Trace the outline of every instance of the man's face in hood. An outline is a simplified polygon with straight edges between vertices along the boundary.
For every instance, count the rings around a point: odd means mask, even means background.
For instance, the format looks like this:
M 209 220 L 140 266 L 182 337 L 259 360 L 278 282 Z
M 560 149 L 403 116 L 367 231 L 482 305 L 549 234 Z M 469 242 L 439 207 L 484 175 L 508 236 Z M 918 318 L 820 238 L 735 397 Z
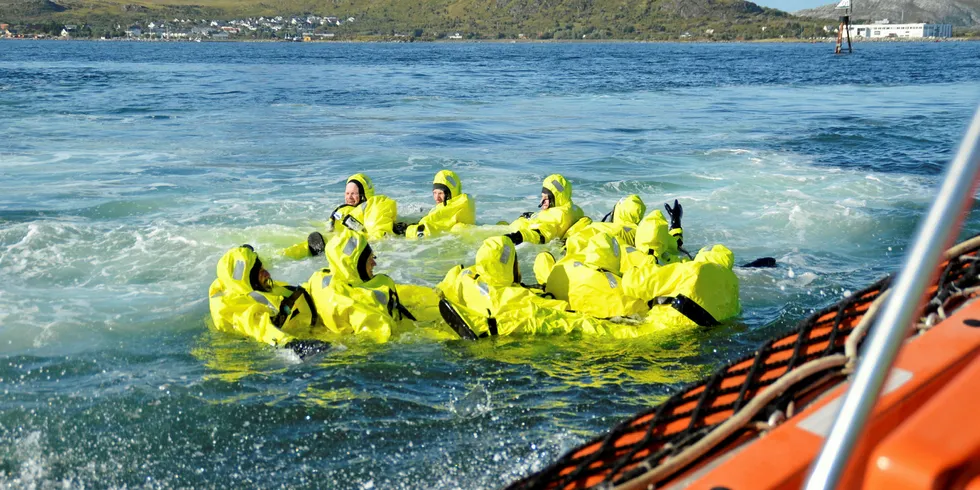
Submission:
M 359 187 L 356 183 L 352 182 L 348 182 L 345 189 L 345 203 L 349 205 L 354 206 L 359 205 L 362 199 Z

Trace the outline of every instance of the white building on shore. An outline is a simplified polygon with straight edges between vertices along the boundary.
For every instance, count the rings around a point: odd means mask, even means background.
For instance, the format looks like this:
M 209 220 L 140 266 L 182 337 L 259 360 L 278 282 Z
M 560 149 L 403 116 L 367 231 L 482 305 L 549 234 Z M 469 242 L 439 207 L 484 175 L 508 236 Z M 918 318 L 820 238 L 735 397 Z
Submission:
M 884 23 L 864 24 L 854 24 L 850 25 L 849 33 L 852 38 L 922 38 L 948 38 L 952 37 L 952 24 L 927 24 L 923 23 L 909 24 L 888 24 L 886 20 Z

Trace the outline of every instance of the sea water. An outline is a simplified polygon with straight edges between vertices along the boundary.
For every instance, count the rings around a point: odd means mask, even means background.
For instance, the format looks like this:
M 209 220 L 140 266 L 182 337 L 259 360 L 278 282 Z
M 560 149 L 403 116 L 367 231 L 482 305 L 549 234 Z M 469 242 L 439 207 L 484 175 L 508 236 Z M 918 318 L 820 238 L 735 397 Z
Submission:
M 339 44 L 48 42 L 0 40 L 0 488 L 307 488 L 486 489 L 502 487 L 618 423 L 825 307 L 896 270 L 980 99 L 980 43 L 861 43 L 852 55 L 835 56 L 830 44 Z M 207 290 L 222 252 L 245 242 L 254 245 L 277 278 L 299 284 L 324 263 L 322 257 L 290 262 L 277 252 L 306 238 L 341 201 L 346 177 L 359 171 L 371 176 L 378 191 L 397 200 L 400 215 L 417 219 L 431 207 L 431 177 L 443 167 L 457 171 L 477 205 L 481 232 L 412 242 L 394 238 L 377 242 L 378 268 L 400 282 L 434 286 L 452 265 L 471 262 L 481 239 L 502 231 L 493 224 L 536 209 L 543 177 L 560 171 L 573 183 L 574 199 L 593 219 L 603 216 L 622 195 L 639 194 L 651 211 L 677 199 L 682 205 L 686 248 L 725 243 L 742 263 L 767 255 L 778 259 L 775 269 L 738 269 L 744 315 L 712 330 L 629 340 L 547 337 L 461 341 L 429 332 L 404 332 L 382 346 L 349 341 L 314 362 L 206 327 Z M 521 245 L 520 264 L 528 275 L 535 252 L 558 246 Z M 980 218 L 970 217 L 961 236 L 980 232 Z

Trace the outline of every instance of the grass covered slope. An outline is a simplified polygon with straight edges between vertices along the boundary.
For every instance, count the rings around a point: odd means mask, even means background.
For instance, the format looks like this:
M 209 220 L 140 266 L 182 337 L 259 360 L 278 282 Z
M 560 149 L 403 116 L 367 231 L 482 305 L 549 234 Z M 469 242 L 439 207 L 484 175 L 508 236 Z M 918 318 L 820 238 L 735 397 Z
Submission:
M 535 39 L 645 39 L 709 38 L 723 40 L 805 36 L 807 32 L 815 33 L 816 22 L 797 18 L 781 11 L 765 8 L 744 0 L 364 0 L 59 0 L 54 5 L 62 11 L 7 7 L 13 4 L 26 4 L 27 0 L 0 0 L 0 19 L 86 23 L 136 23 L 187 18 L 197 20 L 306 15 L 335 16 L 344 19 L 352 17 L 357 20 L 331 29 L 340 37 L 408 35 L 417 38 L 439 38 L 457 32 L 468 38 L 497 39 L 514 39 L 520 36 Z M 28 0 L 34 2 L 52 3 L 48 0 Z

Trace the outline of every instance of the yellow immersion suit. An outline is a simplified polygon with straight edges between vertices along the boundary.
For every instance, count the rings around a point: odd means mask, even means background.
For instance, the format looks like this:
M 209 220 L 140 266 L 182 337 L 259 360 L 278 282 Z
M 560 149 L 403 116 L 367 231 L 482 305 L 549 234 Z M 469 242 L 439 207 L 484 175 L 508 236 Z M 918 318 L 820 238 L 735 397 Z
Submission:
M 395 284 L 388 276 L 380 274 L 372 276 L 367 269 L 367 263 L 371 259 L 372 251 L 364 234 L 346 229 L 341 229 L 326 243 L 325 254 L 330 268 L 314 272 L 306 286 L 316 304 L 319 319 L 314 330 L 314 334 L 351 334 L 380 342 L 387 342 L 396 323 L 407 311 L 400 304 Z
M 588 244 L 590 239 L 599 234 L 606 234 L 615 238 L 625 251 L 631 251 L 635 242 L 638 226 L 642 220 L 646 211 L 646 207 L 639 195 L 629 195 L 619 200 L 607 217 L 611 217 L 612 222 L 593 222 L 588 218 L 582 218 L 571 227 L 566 233 L 564 256 L 576 256 L 582 253 Z M 535 263 L 535 277 L 542 284 L 546 282 L 553 263 L 541 268 L 545 258 L 539 256 Z M 631 263 L 628 258 L 628 254 L 624 253 L 621 257 L 621 262 L 620 270 L 625 270 Z
M 450 270 L 437 288 L 467 325 L 475 336 L 553 334 L 578 332 L 590 336 L 611 336 L 617 338 L 635 338 L 642 334 L 638 325 L 621 324 L 595 318 L 582 313 L 565 311 L 569 304 L 565 301 L 543 297 L 541 291 L 521 285 L 519 271 L 516 264 L 516 249 L 509 236 L 487 238 L 478 251 L 475 265 L 467 268 L 457 266 Z
M 474 225 L 476 217 L 475 202 L 468 194 L 462 193 L 462 184 L 457 174 L 450 170 L 441 170 L 435 176 L 433 182 L 434 189 L 442 189 L 446 196 L 445 201 L 437 205 L 424 217 L 417 224 L 409 225 L 406 231 L 406 238 L 412 239 L 420 237 L 436 235 L 461 229 L 468 225 Z
M 682 235 L 682 228 L 669 229 L 668 221 L 660 210 L 655 210 L 650 213 L 639 223 L 636 233 L 634 247 L 627 249 L 627 267 L 624 267 L 624 272 L 631 266 L 640 266 L 651 262 L 655 264 L 663 265 L 691 260 L 686 255 L 682 255 L 679 246 Z
M 624 252 L 618 238 L 601 232 L 593 235 L 582 250 L 574 254 L 567 255 L 555 264 L 545 282 L 545 290 L 557 299 L 568 300 L 570 310 L 583 313 L 599 318 L 608 318 L 633 315 L 647 310 L 647 306 L 643 300 L 626 295 L 622 287 L 621 269 Z
M 217 278 L 209 287 L 209 308 L 214 325 L 220 331 L 237 333 L 277 347 L 283 347 L 292 340 L 311 337 L 311 327 L 318 319 L 309 296 L 303 288 L 288 286 L 284 283 L 274 282 L 270 285 L 260 285 L 257 278 L 262 266 L 258 255 L 248 246 L 241 246 L 227 251 L 217 264 Z
M 327 232 L 331 232 L 344 228 L 364 233 L 369 240 L 376 240 L 393 233 L 393 227 L 397 217 L 397 202 L 386 196 L 376 194 L 372 181 L 365 174 L 357 173 L 348 178 L 347 182 L 357 184 L 362 193 L 361 202 L 356 205 L 341 204 L 330 214 Z M 305 241 L 291 246 L 283 251 L 285 256 L 296 259 L 302 259 L 313 255 Z
M 584 212 L 572 202 L 572 186 L 561 174 L 552 174 L 544 179 L 542 193 L 549 194 L 555 198 L 548 208 L 532 215 L 528 218 L 523 217 L 519 218 L 510 224 L 511 231 L 518 232 L 522 235 L 522 241 L 532 243 L 546 243 L 552 240 L 563 238 L 570 227 L 584 217 Z
M 437 287 L 448 301 L 452 304 L 477 336 L 502 335 L 522 335 L 568 333 L 577 330 L 592 330 L 586 318 L 565 312 L 567 302 L 541 297 L 532 290 L 519 285 L 520 278 L 516 263 L 516 247 L 509 237 L 493 237 L 484 241 L 477 253 L 475 265 L 464 269 L 461 265 L 451 269 Z
M 692 260 L 661 265 L 651 262 L 627 270 L 623 277 L 623 288 L 626 294 L 646 301 L 652 306 L 644 322 L 653 326 L 710 326 L 739 315 L 740 311 L 738 279 L 733 270 L 735 254 L 722 244 L 709 248 L 703 248 Z

